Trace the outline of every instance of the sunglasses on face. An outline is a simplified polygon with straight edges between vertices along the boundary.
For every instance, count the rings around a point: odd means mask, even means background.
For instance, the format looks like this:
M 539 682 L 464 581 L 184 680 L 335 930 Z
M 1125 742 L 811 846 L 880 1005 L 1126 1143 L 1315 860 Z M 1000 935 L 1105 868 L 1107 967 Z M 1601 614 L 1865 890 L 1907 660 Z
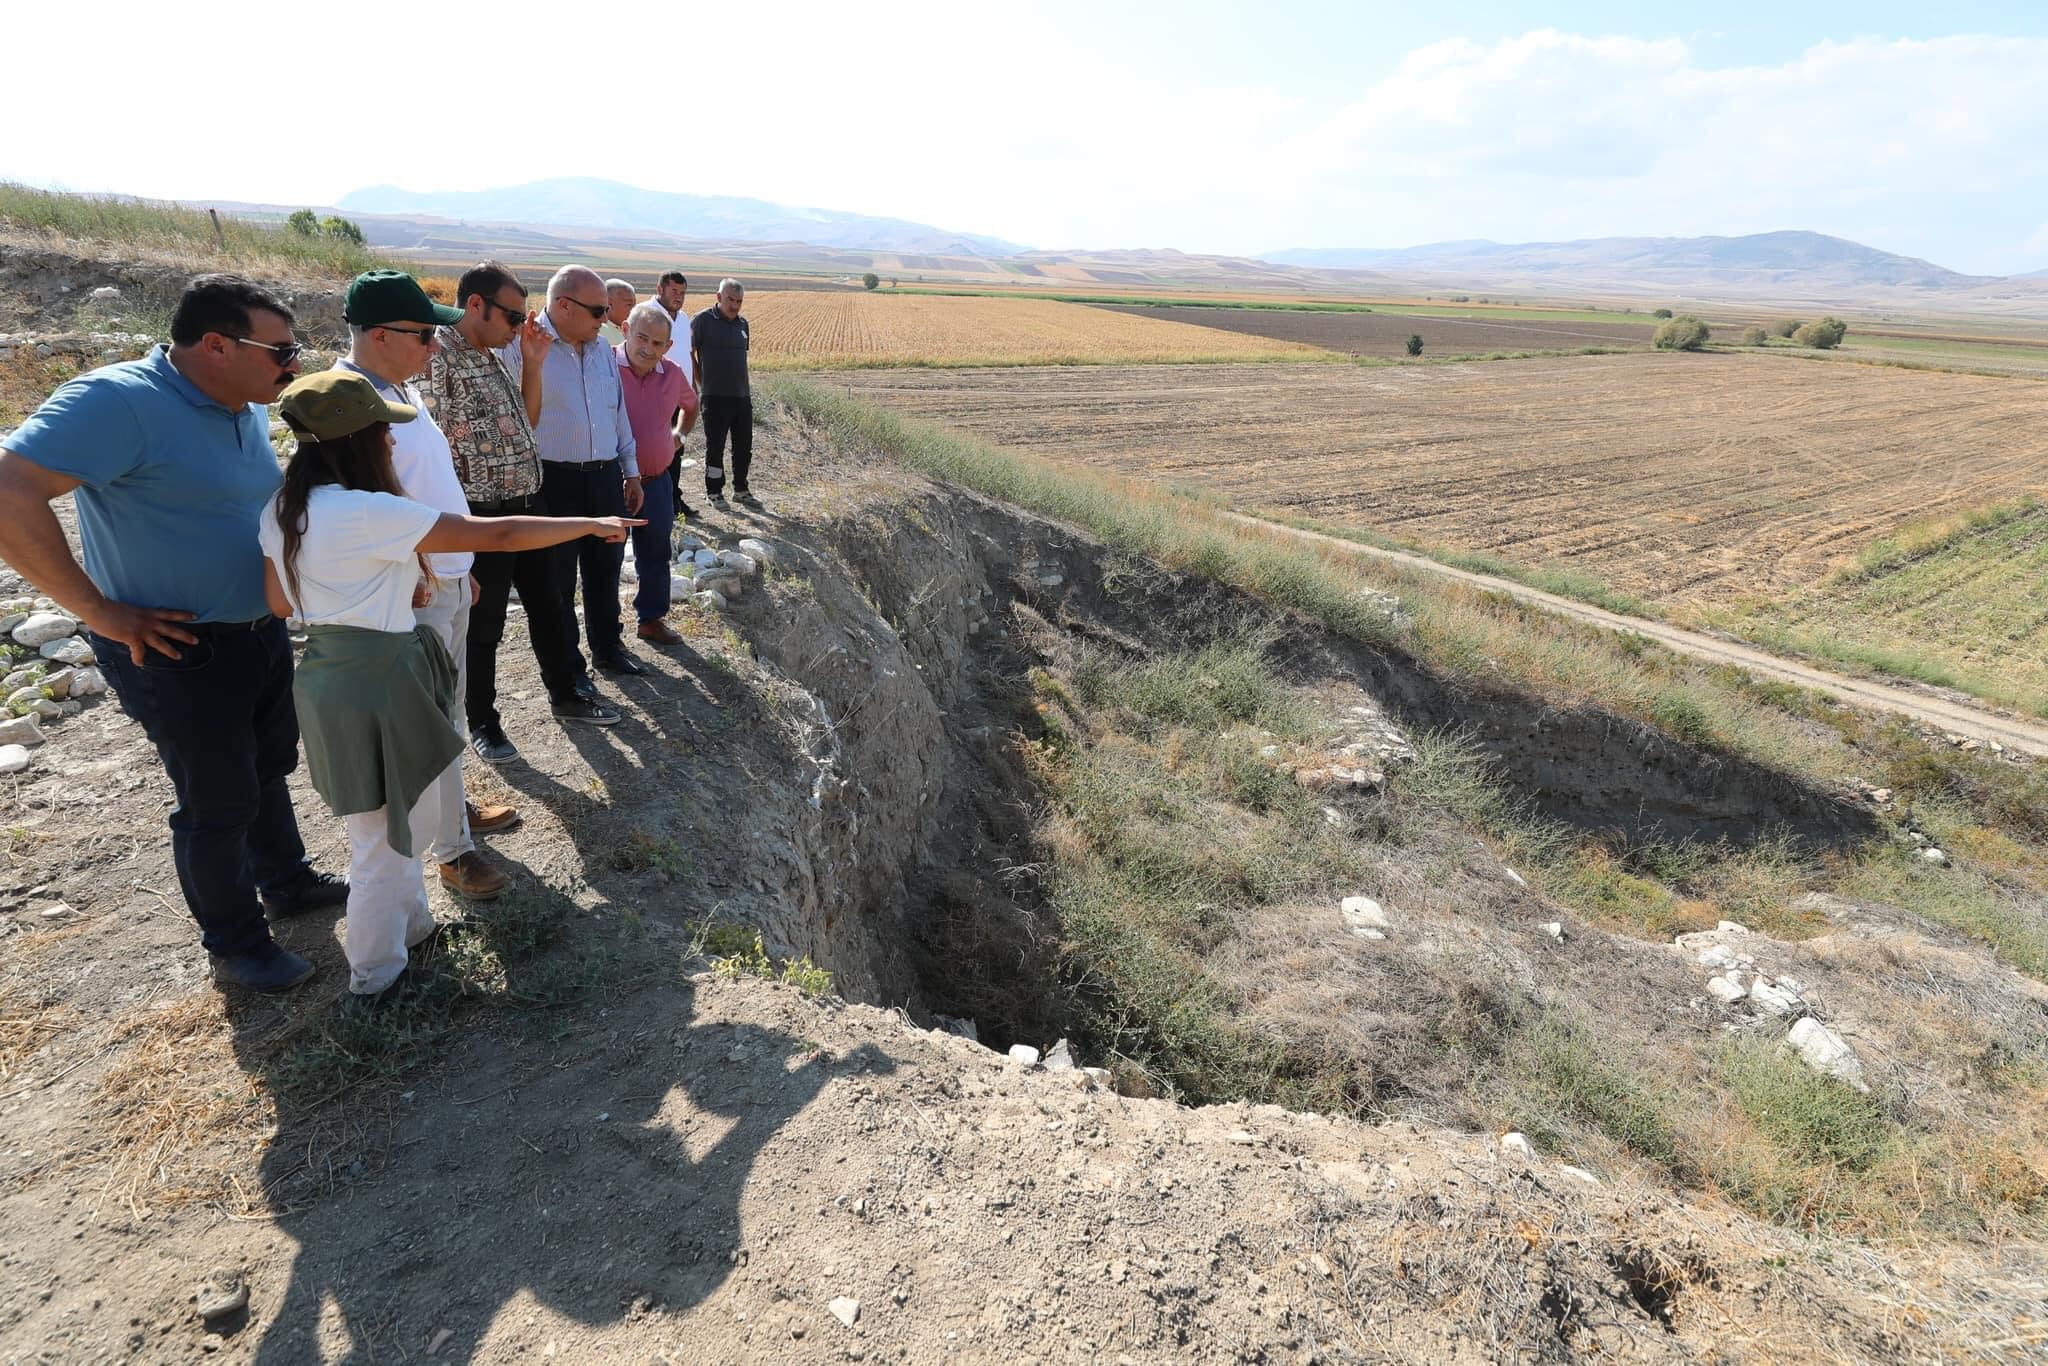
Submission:
M 432 341 L 434 334 L 434 328 L 418 329 L 390 326 L 386 326 L 381 329 L 390 332 L 405 335 L 424 345 Z
M 610 311 L 609 304 L 592 304 L 566 297 L 564 301 L 586 311 L 593 320 L 601 320 L 607 317 Z
M 259 348 L 273 353 L 276 363 L 282 367 L 289 367 L 304 351 L 304 346 L 298 343 L 274 344 L 265 343 L 246 337 L 236 337 L 231 339 L 240 344 Z
M 526 312 L 523 306 L 517 309 L 509 308 L 494 300 L 485 299 L 486 309 L 494 308 L 503 313 L 509 322 L 516 326 L 526 321 Z

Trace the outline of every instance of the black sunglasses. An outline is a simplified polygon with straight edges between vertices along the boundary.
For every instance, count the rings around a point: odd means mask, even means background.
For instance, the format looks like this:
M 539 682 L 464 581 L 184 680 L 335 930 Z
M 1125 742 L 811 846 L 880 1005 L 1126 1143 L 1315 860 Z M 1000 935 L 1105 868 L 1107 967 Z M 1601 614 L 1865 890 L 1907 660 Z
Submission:
M 505 314 L 508 320 L 516 325 L 524 323 L 527 317 L 527 312 L 523 306 L 517 309 L 509 308 L 494 300 L 486 298 L 484 302 L 487 309 L 494 308 Z
M 434 337 L 434 329 L 430 327 L 423 329 L 416 329 L 384 325 L 380 325 L 383 330 L 409 336 L 422 344 L 428 344 Z
M 247 337 L 233 337 L 236 343 L 264 349 L 273 353 L 277 364 L 282 367 L 288 367 L 301 355 L 305 348 L 300 343 L 273 344 L 263 343 Z
M 593 320 L 601 320 L 607 317 L 610 308 L 609 303 L 603 304 L 589 304 L 564 296 L 566 301 L 577 307 L 584 309 Z

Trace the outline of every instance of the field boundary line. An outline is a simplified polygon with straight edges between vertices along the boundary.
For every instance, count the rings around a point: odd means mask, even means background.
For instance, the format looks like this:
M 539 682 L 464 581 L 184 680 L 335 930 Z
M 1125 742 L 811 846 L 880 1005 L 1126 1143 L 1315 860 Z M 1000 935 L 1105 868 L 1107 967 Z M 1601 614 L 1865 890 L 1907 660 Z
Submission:
M 1906 688 L 1840 674 L 1806 665 L 1751 645 L 1582 603 L 1510 580 L 1446 565 L 1415 553 L 1369 545 L 1235 511 L 1218 510 L 1223 519 L 1255 529 L 1453 579 L 1487 591 L 1502 593 L 1560 615 L 1617 632 L 1630 632 L 1690 657 L 1741 668 L 1766 678 L 1807 688 L 1861 709 L 1894 712 L 1964 735 L 2039 757 L 2048 756 L 2048 726 Z

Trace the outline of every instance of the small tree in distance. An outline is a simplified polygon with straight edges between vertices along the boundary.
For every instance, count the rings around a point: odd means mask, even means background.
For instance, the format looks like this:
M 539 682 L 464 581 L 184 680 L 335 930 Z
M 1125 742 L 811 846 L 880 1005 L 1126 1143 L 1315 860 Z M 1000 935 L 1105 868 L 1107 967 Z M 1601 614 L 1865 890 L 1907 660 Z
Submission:
M 359 247 L 365 245 L 366 239 L 360 227 L 349 220 L 331 215 L 320 223 L 321 230 L 327 237 Z
M 1703 348 L 1709 337 L 1709 328 L 1699 319 L 1689 315 L 1679 315 L 1660 324 L 1652 336 L 1655 348 L 1697 352 Z
M 1769 339 L 1769 335 L 1762 326 L 1751 326 L 1744 331 L 1741 336 L 1741 343 L 1746 346 L 1758 347 L 1766 345 Z
M 1674 316 L 1673 311 L 1669 308 L 1664 308 L 1660 307 L 1652 311 L 1652 316 L 1659 319 L 1670 319 Z
M 320 224 L 316 215 L 309 209 L 301 209 L 291 214 L 285 222 L 288 230 L 299 235 L 310 237 L 319 234 Z
M 1423 338 L 1418 334 L 1411 334 L 1407 339 L 1405 346 L 1407 355 L 1414 357 L 1422 355 L 1424 347 Z
M 1792 335 L 1791 339 L 1795 344 L 1815 349 L 1832 349 L 1840 345 L 1847 331 L 1846 323 L 1834 317 L 1825 317 L 1799 327 Z
M 1801 319 L 1780 319 L 1770 325 L 1769 331 L 1771 335 L 1782 338 L 1790 338 L 1803 324 Z
M 875 272 L 868 272 L 863 274 L 861 278 L 864 289 L 871 291 L 876 290 L 880 283 L 880 278 Z

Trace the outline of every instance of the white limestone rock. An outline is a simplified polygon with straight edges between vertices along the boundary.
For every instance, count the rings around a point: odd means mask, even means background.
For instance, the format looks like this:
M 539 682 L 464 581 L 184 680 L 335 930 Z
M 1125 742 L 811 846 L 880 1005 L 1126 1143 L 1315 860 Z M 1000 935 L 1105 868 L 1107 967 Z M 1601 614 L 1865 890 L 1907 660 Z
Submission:
M 1499 1141 L 1500 1148 L 1503 1152 L 1517 1155 L 1528 1160 L 1533 1160 L 1535 1156 L 1532 1144 L 1525 1135 L 1519 1132 L 1509 1132 L 1502 1135 Z
M 101 671 L 97 667 L 83 666 L 72 670 L 64 696 L 73 700 L 102 695 L 108 693 L 108 685 Z
M 1737 955 L 1725 946 L 1716 944 L 1698 953 L 1696 961 L 1700 967 L 1715 970 L 1731 968 L 1738 966 L 1739 960 Z
M 750 575 L 758 572 L 759 564 L 751 555 L 738 551 L 725 551 L 719 553 L 718 559 L 721 566 L 738 571 L 741 575 Z
M 1383 938 L 1386 931 L 1392 928 L 1391 921 L 1383 907 L 1374 899 L 1362 896 L 1351 896 L 1341 899 L 1340 914 L 1347 929 L 1362 937 Z M 1366 935 L 1367 930 L 1375 933 Z
M 1737 980 L 1730 976 L 1716 976 L 1708 980 L 1706 987 L 1708 994 L 1725 1005 L 1733 1005 L 1744 999 L 1748 994 L 1747 989 Z
M 30 716 L 0 720 L 0 745 L 11 745 L 31 748 L 43 744 L 46 738 L 41 729 L 39 718 Z
M 1804 1004 L 1798 993 L 1759 976 L 1752 984 L 1749 994 L 1751 1002 L 1766 1013 L 1780 1017 L 1796 1014 L 1804 1009 Z
M 1848 1044 L 1816 1019 L 1807 1016 L 1795 1023 L 1788 1034 L 1787 1041 L 1808 1065 L 1816 1071 L 1841 1081 L 1860 1092 L 1868 1094 L 1870 1089 L 1857 1056 Z
M 52 639 L 41 646 L 39 652 L 43 658 L 65 665 L 82 665 L 90 663 L 94 658 L 91 648 L 87 642 L 76 636 Z
M 701 609 L 715 611 L 724 611 L 728 606 L 727 599 L 718 592 L 708 591 L 700 591 L 692 595 L 692 602 Z
M 73 636 L 78 628 L 78 623 L 70 617 L 54 612 L 36 612 L 14 628 L 11 634 L 17 644 L 38 649 L 47 643 Z
M 0 775 L 16 773 L 26 769 L 30 762 L 29 750 L 20 744 L 0 744 Z
M 777 557 L 777 553 L 773 546 L 763 540 L 749 537 L 741 539 L 738 543 L 737 550 L 753 559 L 759 564 L 765 565 L 773 562 Z
M 1008 1051 L 1008 1057 L 1023 1064 L 1026 1068 L 1037 1066 L 1040 1061 L 1040 1055 L 1038 1050 L 1030 1045 L 1015 1044 Z

